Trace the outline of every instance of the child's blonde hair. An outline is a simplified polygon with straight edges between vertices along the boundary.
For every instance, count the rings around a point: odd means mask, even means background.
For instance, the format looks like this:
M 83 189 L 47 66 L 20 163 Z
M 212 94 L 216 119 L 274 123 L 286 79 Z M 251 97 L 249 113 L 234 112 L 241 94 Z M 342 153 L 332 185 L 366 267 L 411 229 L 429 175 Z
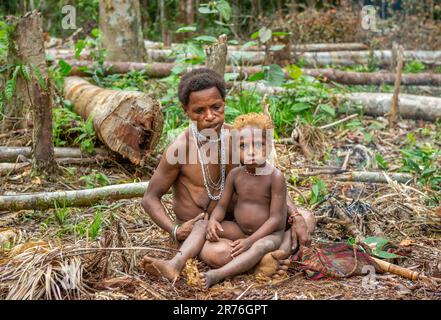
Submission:
M 237 130 L 239 130 L 247 126 L 254 126 L 263 130 L 269 129 L 273 129 L 275 127 L 274 126 L 270 117 L 262 113 L 258 113 L 252 112 L 253 113 L 249 113 L 238 116 L 235 120 L 233 124 L 233 128 Z

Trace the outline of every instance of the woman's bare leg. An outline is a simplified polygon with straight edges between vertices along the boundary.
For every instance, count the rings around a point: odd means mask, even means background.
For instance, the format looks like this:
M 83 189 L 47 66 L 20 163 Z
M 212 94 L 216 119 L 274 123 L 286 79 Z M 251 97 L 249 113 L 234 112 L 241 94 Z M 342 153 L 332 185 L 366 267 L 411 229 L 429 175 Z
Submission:
M 207 220 L 200 220 L 195 223 L 191 232 L 181 246 L 179 251 L 171 260 L 164 260 L 153 258 L 145 255 L 141 264 L 145 271 L 150 274 L 159 276 L 161 275 L 172 281 L 178 278 L 187 260 L 198 255 L 205 244 Z

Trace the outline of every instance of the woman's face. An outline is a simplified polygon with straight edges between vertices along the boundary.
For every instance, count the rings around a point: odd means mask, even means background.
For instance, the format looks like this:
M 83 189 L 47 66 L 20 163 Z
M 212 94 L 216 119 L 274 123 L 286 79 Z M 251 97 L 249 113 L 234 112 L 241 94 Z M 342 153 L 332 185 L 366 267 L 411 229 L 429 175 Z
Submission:
M 224 121 L 224 111 L 225 103 L 216 86 L 211 88 L 192 92 L 189 97 L 189 101 L 188 105 L 183 107 L 190 120 L 197 123 L 197 127 L 199 131 L 206 129 L 210 129 L 219 133 Z

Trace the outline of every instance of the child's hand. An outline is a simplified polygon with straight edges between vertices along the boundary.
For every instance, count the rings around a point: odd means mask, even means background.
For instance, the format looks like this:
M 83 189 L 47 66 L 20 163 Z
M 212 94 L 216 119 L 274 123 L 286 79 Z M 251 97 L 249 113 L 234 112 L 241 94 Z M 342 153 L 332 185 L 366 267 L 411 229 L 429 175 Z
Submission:
M 233 258 L 239 255 L 244 252 L 250 248 L 252 244 L 249 239 L 250 238 L 242 238 L 244 239 L 239 239 L 233 242 L 232 241 L 231 247 L 232 245 L 232 250 L 231 254 Z
M 215 242 L 219 241 L 219 238 L 218 231 L 224 231 L 220 223 L 217 221 L 213 219 L 210 219 L 208 223 L 207 230 L 207 234 L 206 238 L 208 241 Z

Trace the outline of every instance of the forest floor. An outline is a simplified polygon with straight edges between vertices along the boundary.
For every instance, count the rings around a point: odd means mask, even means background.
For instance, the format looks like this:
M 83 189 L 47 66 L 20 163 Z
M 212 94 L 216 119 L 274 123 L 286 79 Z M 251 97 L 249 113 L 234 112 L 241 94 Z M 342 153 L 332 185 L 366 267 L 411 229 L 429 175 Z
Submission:
M 164 258 L 171 257 L 175 251 L 171 245 L 169 235 L 160 230 L 143 210 L 138 198 L 104 203 L 86 208 L 61 208 L 39 211 L 0 212 L 0 233 L 7 231 L 14 233 L 14 239 L 0 250 L 0 268 L 4 273 L 0 288 L 0 298 L 24 298 L 28 294 L 41 298 L 58 298 L 87 299 L 270 299 L 276 296 L 280 299 L 441 299 L 441 283 L 408 280 L 392 274 L 376 275 L 376 285 L 365 286 L 366 277 L 362 276 L 340 279 L 308 280 L 303 273 L 290 269 L 287 275 L 276 279 L 257 278 L 251 274 L 241 275 L 225 281 L 207 290 L 202 290 L 197 283 L 197 273 L 208 268 L 204 263 L 192 259 L 188 262 L 182 276 L 174 283 L 145 275 L 138 265 L 144 254 Z M 347 160 L 347 170 L 380 170 L 373 165 L 374 152 L 380 150 L 390 172 L 402 167 L 400 150 L 407 146 L 410 133 L 414 143 L 432 141 L 439 150 L 441 126 L 425 122 L 401 121 L 395 129 L 385 129 L 385 120 L 362 117 L 360 126 L 364 131 L 349 129 L 343 125 L 323 131 L 319 140 L 312 141 L 311 145 L 317 151 L 315 160 L 305 160 L 297 146 L 277 144 L 279 163 L 287 178 L 290 195 L 294 201 L 312 209 L 319 220 L 312 242 L 346 241 L 348 235 L 340 224 L 322 223 L 320 217 L 333 215 L 332 209 L 326 199 L 310 205 L 311 187 L 318 180 L 307 174 L 318 170 L 314 166 L 331 169 L 342 166 L 348 150 L 354 150 Z M 392 243 L 396 244 L 407 257 L 393 262 L 429 276 L 441 277 L 441 206 L 429 202 L 435 193 L 425 185 L 388 183 L 382 184 L 337 181 L 330 175 L 319 175 L 325 186 L 318 189 L 321 195 L 332 193 L 334 198 L 347 205 L 357 203 L 351 207 L 353 221 L 365 235 L 373 235 L 372 226 L 376 225 Z M 147 167 L 139 169 L 118 158 L 101 160 L 95 164 L 66 166 L 60 168 L 60 174 L 55 181 L 46 181 L 30 175 L 30 170 L 1 177 L 1 195 L 47 191 L 84 189 L 88 183 L 100 183 L 100 172 L 107 177 L 106 184 L 115 184 L 149 179 L 160 153 Z M 29 134 L 3 136 L 0 145 L 25 145 L 31 140 Z M 69 285 L 63 285 L 63 270 L 70 270 Z M 170 209 L 171 193 L 164 197 L 164 204 Z M 23 254 L 24 249 L 34 247 L 30 255 Z M 368 133 L 372 139 L 365 139 Z

